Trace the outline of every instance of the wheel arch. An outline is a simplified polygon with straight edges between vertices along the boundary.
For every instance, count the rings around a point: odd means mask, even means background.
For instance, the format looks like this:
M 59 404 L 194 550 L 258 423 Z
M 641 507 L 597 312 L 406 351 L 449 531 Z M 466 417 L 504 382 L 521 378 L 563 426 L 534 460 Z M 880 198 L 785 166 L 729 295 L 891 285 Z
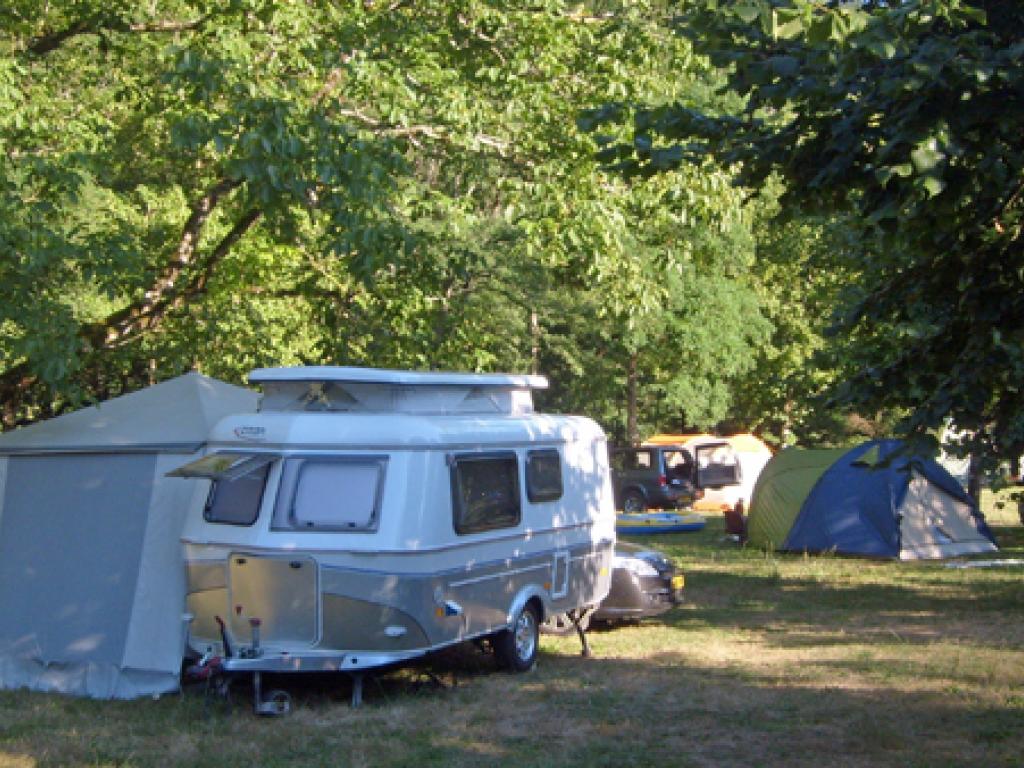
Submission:
M 631 484 L 622 488 L 622 497 L 624 497 L 631 493 L 635 493 L 641 496 L 645 501 L 649 501 L 649 495 L 645 487 L 641 484 Z
M 506 624 L 510 628 L 521 610 L 529 605 L 534 607 L 538 622 L 543 622 L 551 612 L 550 599 L 546 591 L 539 585 L 531 584 L 522 588 L 516 595 L 509 607 L 506 617 Z

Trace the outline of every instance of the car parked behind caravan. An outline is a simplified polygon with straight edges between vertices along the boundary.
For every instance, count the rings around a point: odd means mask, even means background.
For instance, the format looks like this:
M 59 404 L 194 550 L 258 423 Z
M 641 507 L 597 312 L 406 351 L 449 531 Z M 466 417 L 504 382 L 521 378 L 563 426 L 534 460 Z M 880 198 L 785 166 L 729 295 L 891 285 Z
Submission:
M 688 452 L 695 453 L 705 446 L 715 446 L 712 450 L 702 454 L 703 464 L 712 470 L 700 483 L 704 494 L 693 505 L 695 510 L 705 512 L 734 511 L 741 516 L 750 506 L 754 487 L 761 472 L 773 455 L 769 446 L 753 434 L 741 433 L 721 437 L 705 434 L 660 434 L 649 437 L 643 445 L 665 445 L 680 446 Z
M 610 591 L 595 611 L 586 613 L 574 622 L 563 614 L 550 616 L 541 628 L 545 633 L 560 635 L 571 634 L 579 624 L 588 627 L 595 623 L 607 625 L 658 616 L 683 602 L 684 596 L 685 576 L 665 554 L 649 546 L 618 540 L 615 545 Z
M 677 509 L 691 506 L 710 490 L 719 491 L 724 487 L 738 486 L 742 479 L 740 466 L 729 443 L 722 440 L 712 440 L 693 445 L 669 444 L 646 444 L 636 447 L 616 448 L 612 454 L 613 483 L 617 508 L 628 513 L 643 512 L 648 509 Z

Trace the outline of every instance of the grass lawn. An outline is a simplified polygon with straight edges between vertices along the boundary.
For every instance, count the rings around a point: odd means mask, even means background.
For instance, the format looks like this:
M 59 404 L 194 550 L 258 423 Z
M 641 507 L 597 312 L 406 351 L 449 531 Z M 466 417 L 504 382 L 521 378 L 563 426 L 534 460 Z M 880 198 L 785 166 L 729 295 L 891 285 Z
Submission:
M 543 637 L 541 658 L 535 671 L 517 676 L 495 671 L 492 660 L 471 648 L 456 649 L 420 668 L 391 673 L 367 684 L 365 707 L 349 709 L 350 684 L 343 678 L 315 677 L 277 681 L 292 691 L 294 712 L 287 719 L 257 719 L 249 713 L 247 691 L 239 689 L 233 708 L 205 702 L 199 691 L 134 702 L 98 702 L 22 692 L 0 692 L 0 766 L 88 765 L 93 766 L 489 766 L 495 764 L 533 766 L 1018 766 L 1024 763 L 1024 567 L 949 569 L 940 564 L 903 564 L 839 558 L 771 555 L 725 542 L 722 520 L 713 518 L 702 533 L 653 537 L 655 543 L 685 568 L 688 603 L 657 620 L 590 633 L 594 658 L 581 659 L 576 639 Z M 1024 559 L 1024 532 L 1013 509 L 998 510 L 985 499 L 1004 557 Z

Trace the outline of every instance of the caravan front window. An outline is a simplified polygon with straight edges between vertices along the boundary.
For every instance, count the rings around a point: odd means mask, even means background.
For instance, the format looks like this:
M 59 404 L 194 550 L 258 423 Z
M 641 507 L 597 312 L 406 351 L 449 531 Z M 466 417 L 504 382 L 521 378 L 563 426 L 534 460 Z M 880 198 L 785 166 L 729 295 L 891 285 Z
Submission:
M 236 477 L 223 476 L 213 482 L 204 511 L 204 517 L 208 522 L 247 526 L 253 524 L 258 516 L 270 466 L 269 460 L 248 472 Z
M 516 456 L 512 451 L 493 454 L 456 456 L 452 463 L 453 525 L 458 534 L 467 534 L 519 525 L 521 517 L 521 509 L 518 461 Z
M 385 457 L 295 457 L 285 461 L 282 474 L 281 491 L 274 519 L 274 529 L 345 531 L 372 531 L 377 529 L 386 461 Z

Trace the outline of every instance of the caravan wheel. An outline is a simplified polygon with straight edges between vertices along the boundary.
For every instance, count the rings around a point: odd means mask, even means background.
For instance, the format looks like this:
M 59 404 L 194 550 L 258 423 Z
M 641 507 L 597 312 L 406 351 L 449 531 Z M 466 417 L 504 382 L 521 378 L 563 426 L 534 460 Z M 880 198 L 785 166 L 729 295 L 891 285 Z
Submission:
M 530 604 L 521 609 L 513 622 L 512 627 L 497 634 L 494 642 L 495 654 L 502 665 L 516 672 L 528 671 L 535 665 L 539 644 L 539 619 L 535 608 Z

